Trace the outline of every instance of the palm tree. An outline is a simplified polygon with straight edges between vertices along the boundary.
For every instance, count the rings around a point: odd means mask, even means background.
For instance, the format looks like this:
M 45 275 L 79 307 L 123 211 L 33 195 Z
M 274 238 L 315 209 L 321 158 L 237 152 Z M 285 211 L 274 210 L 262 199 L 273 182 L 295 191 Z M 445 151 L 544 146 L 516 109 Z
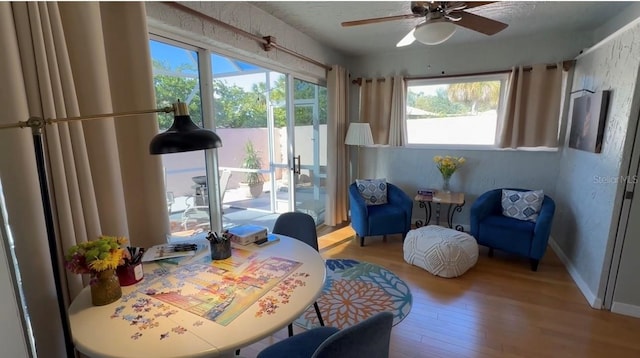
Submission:
M 447 94 L 450 101 L 462 102 L 470 106 L 472 114 L 477 114 L 477 107 L 492 108 L 496 108 L 497 106 L 500 92 L 500 81 L 485 81 L 481 82 L 464 82 L 451 84 L 448 88 Z

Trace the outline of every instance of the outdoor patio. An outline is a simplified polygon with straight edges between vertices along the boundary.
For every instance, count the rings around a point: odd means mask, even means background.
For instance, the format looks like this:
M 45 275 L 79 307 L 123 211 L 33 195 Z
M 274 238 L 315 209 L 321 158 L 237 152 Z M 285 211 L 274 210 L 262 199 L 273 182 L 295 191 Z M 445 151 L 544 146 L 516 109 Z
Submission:
M 246 224 L 252 224 L 266 227 L 271 231 L 276 220 L 280 213 L 289 211 L 287 205 L 289 194 L 286 187 L 281 187 L 276 193 L 274 206 L 275 212 L 271 209 L 271 198 L 270 191 L 265 191 L 259 198 L 247 198 L 243 189 L 239 188 L 230 188 L 225 191 L 223 202 L 223 228 Z M 172 232 L 201 228 L 205 231 L 209 229 L 209 217 L 205 207 L 198 207 L 198 212 L 190 216 L 194 220 L 191 224 L 185 225 L 185 211 L 193 212 L 195 196 L 179 196 L 174 199 L 174 203 L 170 207 L 170 217 Z M 321 200 L 313 200 L 313 191 L 309 188 L 299 188 L 296 195 L 297 211 L 305 212 L 311 215 L 319 226 L 324 222 L 324 189 L 320 194 Z M 265 183 L 265 189 L 271 187 Z

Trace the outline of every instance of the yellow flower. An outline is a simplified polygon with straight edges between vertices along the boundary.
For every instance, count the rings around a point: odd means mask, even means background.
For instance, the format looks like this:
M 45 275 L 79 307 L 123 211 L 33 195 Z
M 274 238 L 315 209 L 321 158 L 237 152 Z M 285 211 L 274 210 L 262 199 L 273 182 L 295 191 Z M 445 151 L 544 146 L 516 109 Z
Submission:
M 451 177 L 452 174 L 466 161 L 464 157 L 455 157 L 447 155 L 443 157 L 441 156 L 434 156 L 433 160 L 436 164 L 437 167 L 441 173 L 445 178 Z
M 128 241 L 125 237 L 101 236 L 98 239 L 81 243 L 70 248 L 66 256 L 65 254 L 66 266 L 71 272 L 80 274 L 93 273 L 116 268 L 122 263 L 124 256 L 124 250 L 120 247 Z
M 105 254 L 103 259 L 97 259 L 90 262 L 89 265 L 90 268 L 95 271 L 102 271 L 110 269 L 114 269 L 118 267 L 123 257 L 123 249 L 119 248 L 118 249 L 112 250 L 108 253 Z

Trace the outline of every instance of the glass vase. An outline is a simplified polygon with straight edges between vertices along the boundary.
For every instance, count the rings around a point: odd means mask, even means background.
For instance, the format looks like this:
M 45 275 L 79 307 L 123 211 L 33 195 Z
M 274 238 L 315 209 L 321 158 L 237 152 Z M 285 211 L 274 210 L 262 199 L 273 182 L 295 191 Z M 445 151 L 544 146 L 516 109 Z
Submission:
M 443 176 L 443 183 L 441 192 L 446 193 L 446 194 L 451 193 L 450 186 L 450 176 Z
M 100 306 L 109 304 L 119 299 L 122 295 L 121 287 L 118 278 L 114 269 L 110 269 L 108 270 L 100 271 L 95 273 L 90 283 L 92 304 L 95 306 Z

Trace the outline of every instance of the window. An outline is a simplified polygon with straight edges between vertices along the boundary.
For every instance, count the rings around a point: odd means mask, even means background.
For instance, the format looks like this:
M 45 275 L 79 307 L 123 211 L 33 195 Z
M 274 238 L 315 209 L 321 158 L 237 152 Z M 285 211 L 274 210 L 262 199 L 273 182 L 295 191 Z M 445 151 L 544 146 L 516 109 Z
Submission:
M 495 141 L 495 133 L 500 114 L 503 101 L 505 85 L 509 74 L 457 78 L 422 80 L 408 80 L 406 117 L 407 123 L 407 144 L 483 145 L 493 145 Z
M 175 235 L 187 235 L 190 231 L 209 230 L 219 216 L 221 228 L 259 221 L 268 226 L 275 218 L 273 214 L 290 210 L 291 203 L 306 205 L 314 210 L 318 207 L 305 203 L 319 201 L 321 180 L 326 176 L 326 88 L 317 84 L 300 80 L 287 73 L 282 73 L 239 59 L 217 54 L 212 51 L 162 37 L 149 42 L 153 65 L 154 85 L 158 107 L 169 106 L 178 99 L 187 104 L 193 122 L 203 127 L 215 125 L 215 131 L 223 140 L 224 146 L 217 149 L 215 159 L 205 157 L 204 150 L 162 155 L 171 232 Z M 220 194 L 218 207 L 210 206 L 207 172 L 208 167 L 217 168 Z M 291 167 L 288 153 L 289 143 L 296 140 L 293 148 L 307 180 L 299 186 L 295 179 L 303 176 L 290 176 Z M 158 115 L 160 131 L 166 130 L 173 122 L 173 115 Z M 208 63 L 211 69 L 207 72 L 200 67 Z M 294 121 L 289 121 L 290 114 L 294 114 Z

